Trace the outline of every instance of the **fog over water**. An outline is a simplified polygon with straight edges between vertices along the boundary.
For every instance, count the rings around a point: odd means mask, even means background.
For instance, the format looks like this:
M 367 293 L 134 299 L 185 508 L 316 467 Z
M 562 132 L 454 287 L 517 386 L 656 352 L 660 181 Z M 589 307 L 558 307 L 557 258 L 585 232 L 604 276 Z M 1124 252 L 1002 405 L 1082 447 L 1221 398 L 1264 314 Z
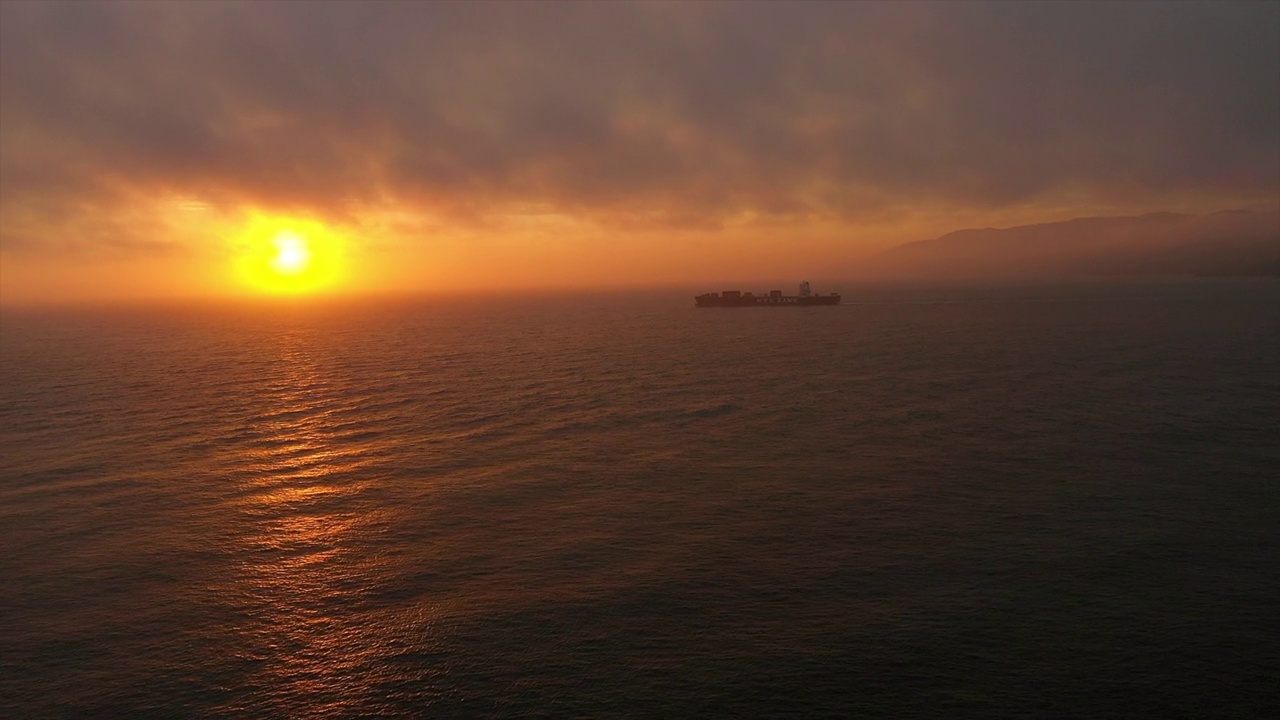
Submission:
M 1204 280 L 956 290 L 842 288 L 846 304 L 827 308 L 707 310 L 674 293 L 533 297 L 521 302 L 456 299 L 413 304 L 10 312 L 2 316 L 0 407 L 0 713 L 7 717 L 808 716 L 1258 717 L 1277 701 L 1277 541 L 1280 288 L 1274 281 Z

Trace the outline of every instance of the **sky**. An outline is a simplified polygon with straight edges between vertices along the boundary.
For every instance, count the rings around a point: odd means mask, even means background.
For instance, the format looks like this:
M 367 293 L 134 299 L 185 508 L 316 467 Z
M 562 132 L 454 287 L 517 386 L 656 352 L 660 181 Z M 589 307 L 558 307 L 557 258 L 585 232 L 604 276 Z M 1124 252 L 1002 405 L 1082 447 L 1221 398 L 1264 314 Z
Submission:
M 443 2 L 29 3 L 0 2 L 0 303 L 269 294 L 415 292 L 714 283 L 724 279 L 833 277 L 857 270 L 859 259 L 884 248 L 969 227 L 1001 227 L 1095 215 L 1261 209 L 1280 206 L 1280 2 L 1188 2 L 452 3 Z

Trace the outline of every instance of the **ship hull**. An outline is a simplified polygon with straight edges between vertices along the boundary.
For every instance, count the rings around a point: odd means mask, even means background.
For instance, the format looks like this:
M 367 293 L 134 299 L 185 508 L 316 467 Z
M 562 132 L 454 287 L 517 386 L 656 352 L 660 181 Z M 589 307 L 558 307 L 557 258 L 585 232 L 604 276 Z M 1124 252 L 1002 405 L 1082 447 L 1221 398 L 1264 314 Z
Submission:
M 792 296 L 765 295 L 759 296 L 748 294 L 733 296 L 726 296 L 718 294 L 707 294 L 694 297 L 696 307 L 803 307 L 839 305 L 842 298 L 837 294 L 826 295 Z

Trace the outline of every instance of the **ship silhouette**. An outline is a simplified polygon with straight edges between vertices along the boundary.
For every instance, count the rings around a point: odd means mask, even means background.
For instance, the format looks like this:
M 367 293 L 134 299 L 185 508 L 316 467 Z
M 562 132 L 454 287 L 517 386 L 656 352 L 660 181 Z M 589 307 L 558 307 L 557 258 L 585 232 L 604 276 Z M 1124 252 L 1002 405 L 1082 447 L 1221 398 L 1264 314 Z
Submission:
M 812 294 L 808 280 L 800 283 L 798 295 L 783 295 L 781 290 L 772 290 L 766 295 L 756 295 L 750 292 L 745 293 L 735 290 L 728 290 L 717 293 L 708 293 L 695 296 L 696 307 L 773 307 L 838 305 L 842 299 L 837 292 L 826 295 Z

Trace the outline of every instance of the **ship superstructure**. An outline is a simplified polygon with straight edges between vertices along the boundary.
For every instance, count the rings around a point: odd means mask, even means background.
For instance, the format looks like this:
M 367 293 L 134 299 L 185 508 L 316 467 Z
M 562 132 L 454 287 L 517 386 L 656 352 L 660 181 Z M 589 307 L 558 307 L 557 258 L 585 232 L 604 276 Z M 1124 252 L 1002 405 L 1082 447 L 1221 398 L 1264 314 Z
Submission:
M 812 294 L 808 280 L 800 283 L 798 295 L 783 295 L 782 290 L 772 290 L 768 294 L 756 295 L 750 292 L 743 292 L 735 290 L 728 290 L 717 293 L 708 293 L 694 296 L 696 307 L 796 307 L 838 305 L 842 299 L 839 294 L 820 295 Z

